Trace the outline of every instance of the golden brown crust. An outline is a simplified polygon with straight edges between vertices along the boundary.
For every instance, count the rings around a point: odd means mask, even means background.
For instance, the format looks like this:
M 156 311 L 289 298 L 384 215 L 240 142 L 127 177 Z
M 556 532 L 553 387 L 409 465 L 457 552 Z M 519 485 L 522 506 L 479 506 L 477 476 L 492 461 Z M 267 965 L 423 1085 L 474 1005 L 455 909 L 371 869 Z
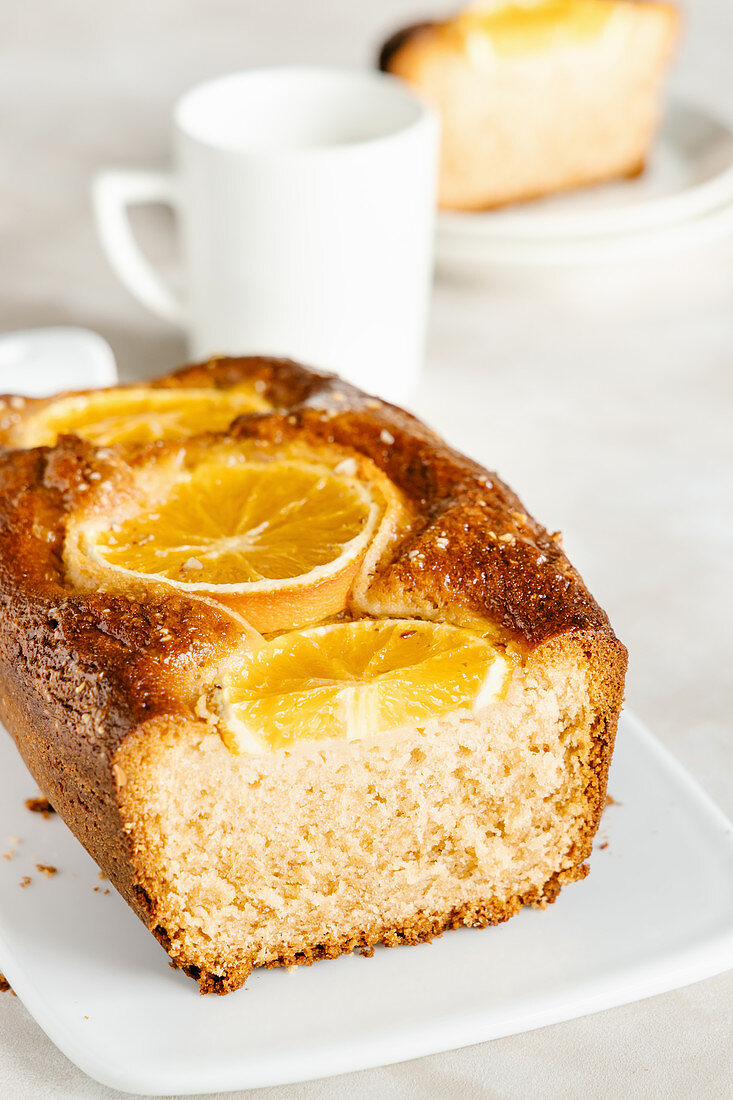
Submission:
M 417 38 L 425 31 L 430 29 L 436 25 L 434 21 L 420 21 L 401 28 L 390 36 L 380 48 L 377 60 L 377 67 L 384 72 L 392 72 L 392 61 L 397 57 L 403 46 Z
M 164 942 L 166 934 L 157 924 L 154 907 L 139 885 L 118 803 L 119 766 L 115 758 L 121 743 L 145 722 L 179 713 L 191 718 L 190 702 L 181 698 L 180 685 L 190 671 L 228 651 L 242 630 L 227 614 L 170 591 L 141 602 L 124 594 L 78 594 L 66 582 L 61 559 L 65 516 L 113 467 L 138 465 L 181 444 L 148 444 L 123 449 L 99 448 L 67 436 L 54 448 L 0 452 L 0 715 L 41 789 L 133 908 Z M 601 610 L 562 551 L 559 541 L 528 515 L 513 492 L 498 478 L 451 448 L 409 413 L 365 395 L 332 376 L 317 374 L 287 360 L 221 358 L 181 370 L 157 384 L 168 386 L 233 385 L 247 379 L 260 380 L 276 411 L 241 417 L 229 431 L 229 438 L 281 444 L 297 439 L 314 446 L 335 445 L 369 457 L 402 491 L 418 517 L 368 586 L 367 599 L 375 614 L 389 614 L 405 600 L 428 614 L 478 614 L 523 648 L 557 644 L 571 636 L 584 646 L 592 667 L 597 717 L 590 802 L 592 812 L 572 874 L 580 877 L 604 802 L 606 778 L 623 686 L 626 654 Z M 552 900 L 560 885 L 548 883 L 541 897 L 516 899 L 508 906 L 419 917 L 407 927 L 372 931 L 360 941 L 319 945 L 305 957 L 279 960 L 286 965 L 386 942 L 418 942 L 459 924 L 484 924 L 506 919 L 522 904 Z M 201 989 L 223 991 L 221 977 L 200 973 Z M 245 972 L 226 976 L 226 990 L 242 984 Z
M 438 436 L 409 413 L 364 394 L 333 376 L 313 373 L 290 361 L 258 358 L 233 359 L 223 358 L 185 368 L 157 383 L 168 386 L 234 385 L 247 379 L 260 380 L 276 411 L 240 417 L 231 428 L 231 436 L 281 444 L 297 439 L 316 446 L 335 444 L 369 457 L 411 501 L 421 516 L 372 593 L 386 598 L 396 590 L 442 607 L 448 602 L 484 616 L 525 644 L 534 645 L 556 634 L 589 629 L 612 633 L 607 619 L 564 554 L 557 540 L 527 514 L 517 496 L 498 477 L 446 445 Z M 21 476 L 26 496 L 22 507 L 9 501 L 19 459 L 17 453 L 0 457 L 0 516 L 8 515 L 3 538 L 11 539 L 16 567 L 22 563 L 25 590 L 35 591 L 43 574 L 46 583 L 66 593 L 60 571 L 59 555 L 62 516 L 100 478 L 110 474 L 109 449 L 67 440 L 51 451 L 33 451 L 35 465 Z M 175 451 L 179 444 L 145 444 L 129 447 L 129 465 L 144 463 L 149 455 Z M 55 542 L 42 542 L 22 508 L 45 511 L 48 531 L 55 531 Z M 134 629 L 135 615 L 124 617 L 129 629 Z

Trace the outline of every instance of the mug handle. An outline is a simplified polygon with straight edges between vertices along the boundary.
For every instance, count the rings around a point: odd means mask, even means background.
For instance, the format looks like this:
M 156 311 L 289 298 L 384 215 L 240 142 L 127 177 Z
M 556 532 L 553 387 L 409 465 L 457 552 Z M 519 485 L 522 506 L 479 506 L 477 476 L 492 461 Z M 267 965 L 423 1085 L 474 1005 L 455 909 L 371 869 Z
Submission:
M 163 282 L 141 250 L 133 234 L 127 214 L 127 207 L 133 204 L 164 203 L 176 210 L 178 206 L 178 190 L 173 175 L 167 172 L 128 170 L 105 170 L 95 176 L 92 183 L 92 204 L 97 231 L 108 262 L 127 290 L 147 308 L 165 320 L 180 326 L 186 323 L 186 311 L 184 305 Z

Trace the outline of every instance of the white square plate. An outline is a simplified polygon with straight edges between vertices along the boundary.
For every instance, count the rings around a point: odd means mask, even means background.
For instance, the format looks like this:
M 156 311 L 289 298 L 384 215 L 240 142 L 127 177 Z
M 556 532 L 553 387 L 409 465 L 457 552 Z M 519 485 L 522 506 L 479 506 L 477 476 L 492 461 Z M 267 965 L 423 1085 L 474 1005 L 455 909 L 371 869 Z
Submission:
M 18 850 L 13 859 L 0 861 L 0 968 L 50 1039 L 84 1071 L 110 1087 L 148 1095 L 202 1093 L 294 1082 L 390 1063 L 528 1030 L 646 997 L 719 973 L 733 966 L 733 838 L 731 824 L 648 732 L 628 714 L 622 719 L 610 783 L 613 802 L 604 815 L 588 880 L 565 889 L 556 904 L 543 911 L 527 910 L 498 929 L 454 931 L 427 945 L 378 950 L 372 959 L 351 956 L 305 968 L 257 972 L 243 990 L 225 997 L 199 997 L 195 983 L 170 969 L 160 947 L 98 874 L 98 869 L 57 817 L 45 820 L 23 808 L 35 789 L 9 738 L 0 730 L 0 841 Z M 56 865 L 60 873 L 47 879 L 35 869 L 36 863 Z M 26 889 L 18 886 L 25 875 L 33 879 Z

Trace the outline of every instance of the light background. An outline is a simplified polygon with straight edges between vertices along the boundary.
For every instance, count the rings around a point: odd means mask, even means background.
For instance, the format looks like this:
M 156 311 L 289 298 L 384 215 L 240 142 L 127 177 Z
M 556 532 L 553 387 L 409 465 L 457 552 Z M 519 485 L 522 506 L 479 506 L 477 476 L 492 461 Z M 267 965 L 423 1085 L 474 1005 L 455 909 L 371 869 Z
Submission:
M 436 283 L 425 379 L 414 407 L 453 442 L 504 475 L 543 522 L 565 532 L 566 546 L 631 651 L 627 701 L 685 764 L 729 815 L 733 816 L 733 644 L 733 244 L 732 240 L 685 255 L 594 270 L 530 275 L 500 270 L 479 281 L 445 276 Z M 186 359 L 181 336 L 145 313 L 115 281 L 95 240 L 87 197 L 90 175 L 103 165 L 162 166 L 168 160 L 170 107 L 180 92 L 200 79 L 252 64 L 307 62 L 350 65 L 370 62 L 382 37 L 401 23 L 446 8 L 419 0 L 239 0 L 126 0 L 118 5 L 91 0 L 0 1 L 0 330 L 59 323 L 88 325 L 110 339 L 125 378 L 164 371 Z M 676 993 L 526 1035 L 327 1082 L 249 1093 L 254 1097 L 484 1097 L 489 1098 L 728 1097 L 733 1095 L 733 974 Z M 14 997 L 0 997 L 0 1097 L 110 1097 L 118 1095 L 91 1082 L 54 1049 Z M 733 5 L 727 0 L 688 0 L 684 47 L 671 80 L 675 89 L 733 120 Z M 157 210 L 136 217 L 150 253 L 173 274 L 176 257 L 168 218 Z

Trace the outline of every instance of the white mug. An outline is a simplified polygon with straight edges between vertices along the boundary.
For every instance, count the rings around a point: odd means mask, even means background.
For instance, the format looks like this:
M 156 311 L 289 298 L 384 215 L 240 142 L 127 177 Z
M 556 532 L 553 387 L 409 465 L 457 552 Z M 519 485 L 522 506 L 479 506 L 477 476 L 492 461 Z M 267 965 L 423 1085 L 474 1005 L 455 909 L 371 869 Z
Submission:
M 299 68 L 273 68 L 228 75 L 188 91 L 175 107 L 175 168 L 173 172 L 110 170 L 97 175 L 92 189 L 96 224 L 108 260 L 125 286 L 152 311 L 187 330 L 192 356 L 255 353 L 291 356 L 315 367 L 333 370 L 366 389 L 397 401 L 409 397 L 421 366 L 432 271 L 438 129 L 435 114 L 396 78 L 378 72 Z M 148 263 L 132 235 L 126 209 L 131 203 L 170 203 L 179 218 L 187 287 L 186 302 L 177 300 Z

